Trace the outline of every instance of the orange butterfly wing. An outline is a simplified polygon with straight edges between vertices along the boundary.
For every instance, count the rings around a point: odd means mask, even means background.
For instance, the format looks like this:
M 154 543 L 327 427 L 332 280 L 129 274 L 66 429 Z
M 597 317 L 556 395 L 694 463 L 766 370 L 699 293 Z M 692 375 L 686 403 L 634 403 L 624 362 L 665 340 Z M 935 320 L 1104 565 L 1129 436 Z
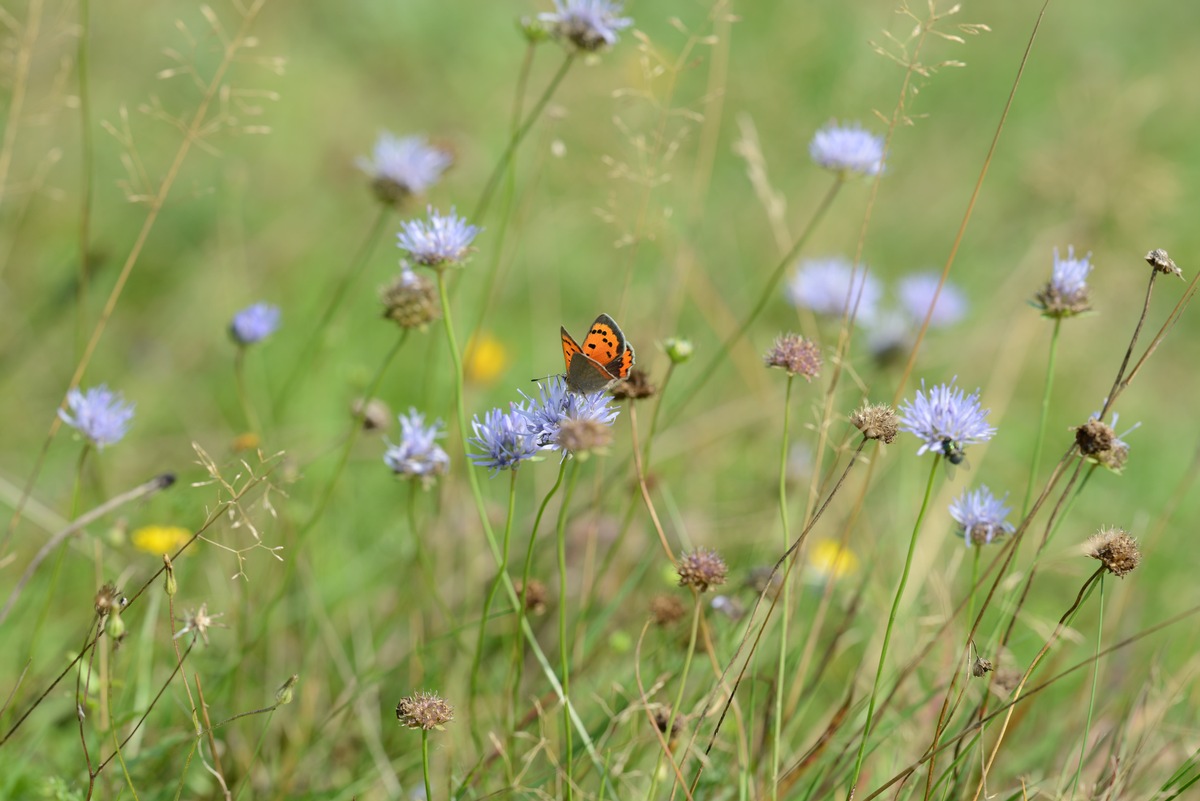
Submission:
M 588 393 L 603 390 L 614 380 L 626 378 L 634 362 L 634 351 L 628 344 L 622 331 L 613 319 L 606 314 L 601 314 L 594 321 L 581 347 L 564 328 L 560 329 L 566 370 L 567 387 L 574 391 Z
M 582 350 L 585 355 L 602 365 L 607 365 L 619 357 L 625 349 L 625 337 L 613 319 L 606 314 L 601 314 L 596 318 L 582 344 Z
M 574 355 L 582 352 L 580 347 L 567 331 L 565 327 L 561 327 L 561 339 L 566 369 L 570 371 L 571 362 Z

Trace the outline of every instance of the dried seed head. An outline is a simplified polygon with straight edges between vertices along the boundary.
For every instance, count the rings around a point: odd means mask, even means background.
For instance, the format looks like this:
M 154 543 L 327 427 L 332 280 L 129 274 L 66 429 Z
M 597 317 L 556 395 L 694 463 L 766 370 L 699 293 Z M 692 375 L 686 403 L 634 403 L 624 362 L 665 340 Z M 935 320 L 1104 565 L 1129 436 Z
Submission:
M 385 431 L 389 428 L 392 417 L 391 411 L 385 402 L 376 398 L 366 399 L 361 397 L 354 400 L 351 407 L 352 414 L 355 419 L 360 420 L 364 431 Z
M 433 281 L 425 275 L 414 272 L 405 264 L 402 271 L 392 284 L 382 289 L 380 295 L 385 308 L 384 316 L 404 329 L 416 328 L 423 329 L 442 316 L 436 287 Z
M 893 442 L 898 432 L 899 420 L 894 410 L 887 404 L 864 405 L 850 416 L 850 422 L 861 431 L 866 439 L 881 440 L 885 445 Z
M 581 457 L 594 451 L 601 451 L 612 443 L 613 435 L 611 426 L 599 420 L 588 418 L 566 418 L 561 423 L 558 431 L 553 441 L 556 445 L 575 456 Z
M 726 563 L 716 552 L 703 549 L 698 549 L 682 556 L 677 565 L 680 586 L 688 586 L 699 592 L 705 592 L 712 587 L 721 585 L 725 582 L 728 570 Z
M 653 713 L 654 724 L 660 733 L 668 734 L 668 726 L 670 730 L 668 740 L 673 740 L 678 734 L 682 727 L 682 722 L 677 715 L 672 721 L 671 710 L 669 706 L 661 705 Z
M 203 602 L 197 610 L 186 610 L 181 621 L 184 625 L 179 630 L 173 638 L 177 639 L 189 633 L 193 634 L 193 641 L 196 636 L 200 637 L 206 646 L 209 644 L 208 635 L 208 630 L 213 627 L 222 628 L 228 628 L 223 624 L 217 623 L 216 620 L 224 615 L 224 613 L 210 614 L 207 609 L 207 604 Z
M 453 719 L 453 708 L 437 694 L 418 691 L 412 695 L 402 698 L 397 705 L 396 714 L 398 721 L 408 728 L 428 730 L 435 729 L 442 730 L 445 724 Z
M 1086 456 L 1093 456 L 1111 450 L 1114 442 L 1118 438 L 1112 428 L 1095 418 L 1091 418 L 1085 425 L 1076 428 L 1076 441 L 1082 454 Z
M 657 388 L 649 383 L 648 374 L 640 368 L 634 367 L 630 372 L 628 377 L 622 381 L 616 383 L 610 391 L 613 397 L 619 400 L 624 399 L 638 400 L 651 397 L 657 392 Z
M 121 594 L 114 583 L 108 582 L 101 587 L 94 597 L 94 607 L 96 614 L 102 617 L 123 610 L 128 603 L 128 599 Z
M 653 622 L 660 627 L 665 627 L 680 621 L 685 615 L 687 610 L 682 601 L 674 595 L 659 595 L 651 599 L 650 606 L 650 611 Z
M 972 665 L 971 672 L 973 677 L 980 678 L 990 672 L 994 669 L 993 662 L 981 656 L 976 658 Z
M 790 376 L 800 375 L 810 381 L 819 375 L 822 365 L 822 359 L 819 345 L 797 334 L 790 333 L 779 336 L 772 347 L 764 356 L 765 366 L 784 368 Z
M 546 611 L 547 589 L 545 584 L 535 579 L 530 579 L 527 591 L 520 580 L 516 581 L 514 585 L 517 596 L 523 599 L 525 610 L 531 614 L 540 615 Z
M 1123 577 L 1134 570 L 1142 559 L 1137 541 L 1121 528 L 1102 528 L 1088 540 L 1085 546 L 1085 554 L 1090 557 L 1099 560 L 1110 573 L 1119 577 Z
M 1077 291 L 1065 293 L 1056 288 L 1052 282 L 1048 282 L 1044 287 L 1035 294 L 1033 304 L 1042 311 L 1045 316 L 1053 318 L 1066 318 L 1081 314 L 1090 310 L 1089 288 L 1085 285 Z
M 1169 256 L 1166 250 L 1159 248 L 1147 252 L 1145 259 L 1156 271 L 1166 274 L 1173 274 L 1183 279 L 1182 271 Z

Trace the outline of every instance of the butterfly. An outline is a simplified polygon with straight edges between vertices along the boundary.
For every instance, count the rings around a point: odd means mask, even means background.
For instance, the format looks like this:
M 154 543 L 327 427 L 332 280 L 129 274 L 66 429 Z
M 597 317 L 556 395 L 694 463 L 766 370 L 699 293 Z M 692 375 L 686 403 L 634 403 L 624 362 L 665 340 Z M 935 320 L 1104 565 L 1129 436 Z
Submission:
M 565 328 L 561 328 L 561 338 L 566 369 L 566 385 L 569 390 L 584 394 L 602 391 L 608 388 L 616 381 L 627 377 L 634 362 L 634 350 L 627 342 L 623 333 L 614 320 L 606 314 L 601 314 L 594 321 L 581 345 L 574 340 Z

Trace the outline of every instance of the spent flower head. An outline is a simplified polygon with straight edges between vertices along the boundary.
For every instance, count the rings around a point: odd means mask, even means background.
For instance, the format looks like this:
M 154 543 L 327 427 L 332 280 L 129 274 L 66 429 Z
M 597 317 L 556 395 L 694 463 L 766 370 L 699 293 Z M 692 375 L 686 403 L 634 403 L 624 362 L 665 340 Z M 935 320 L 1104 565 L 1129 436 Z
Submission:
M 134 404 L 126 403 L 121 393 L 109 390 L 105 384 L 85 390 L 71 389 L 67 395 L 68 410 L 59 409 L 58 415 L 63 422 L 74 428 L 99 449 L 120 441 L 126 434 L 134 414 Z
M 379 200 L 388 205 L 398 205 L 412 195 L 420 195 L 437 182 L 453 162 L 452 156 L 446 151 L 431 145 L 425 136 L 419 135 L 399 137 L 385 131 L 377 138 L 371 158 L 359 157 L 355 164 L 372 179 L 372 188 Z
M 996 429 L 988 425 L 986 419 L 990 410 L 982 409 L 979 402 L 979 389 L 967 396 L 961 389 L 954 386 L 956 378 L 948 384 L 938 385 L 926 391 L 924 379 L 912 402 L 906 399 L 900 406 L 901 430 L 912 433 L 923 441 L 917 455 L 932 452 L 953 461 L 961 455 L 961 449 L 967 445 L 986 442 L 994 436 Z
M 263 302 L 259 302 L 237 312 L 233 317 L 229 327 L 230 335 L 239 346 L 245 346 L 257 343 L 274 333 L 279 327 L 281 315 L 279 307 Z
M 515 469 L 523 462 L 534 457 L 540 449 L 537 436 L 530 431 L 529 425 L 521 410 L 515 406 L 508 413 L 498 409 L 493 409 L 486 413 L 482 421 L 476 416 L 472 422 L 473 436 L 467 441 L 479 451 L 467 455 L 475 465 L 490 468 L 493 478 L 500 470 Z
M 1111 527 L 1101 529 L 1087 541 L 1084 547 L 1086 555 L 1100 561 L 1109 572 L 1119 577 L 1123 577 L 1134 570 L 1140 562 L 1141 554 L 1137 541 L 1123 529 Z
M 884 164 L 884 139 L 865 130 L 858 123 L 843 125 L 832 122 L 816 132 L 809 146 L 810 155 L 815 163 L 846 178 L 856 175 L 873 176 L 882 171 Z
M 423 330 L 432 322 L 440 318 L 441 310 L 436 284 L 426 276 L 415 273 L 407 263 L 402 261 L 400 273 L 391 284 L 380 289 L 380 296 L 384 306 L 384 317 L 406 329 L 415 328 Z
M 777 337 L 773 346 L 764 356 L 764 362 L 767 367 L 777 367 L 786 370 L 790 377 L 799 375 L 810 381 L 819 375 L 823 362 L 819 345 L 798 334 L 788 333 Z
M 974 491 L 965 491 L 957 498 L 952 501 L 949 507 L 950 516 L 959 524 L 959 530 L 968 546 L 989 544 L 1006 534 L 1011 534 L 1015 529 L 1006 519 L 1011 509 L 1003 503 L 1008 497 L 996 498 L 987 486 L 982 486 Z
M 468 224 L 466 219 L 456 216 L 453 206 L 449 215 L 443 215 L 432 207 L 427 206 L 427 219 L 416 219 L 403 222 L 398 237 L 398 246 L 407 253 L 414 263 L 437 268 L 450 264 L 455 265 L 462 264 L 470 254 L 472 242 L 480 231 L 476 226 Z
M 1183 279 L 1182 271 L 1169 256 L 1166 250 L 1158 248 L 1148 252 L 1144 258 L 1156 271 L 1165 274 L 1172 274 Z
M 547 26 L 553 36 L 581 51 L 595 51 L 614 45 L 618 39 L 618 32 L 632 25 L 633 19 L 619 16 L 622 10 L 622 3 L 611 0 L 554 0 L 555 11 L 538 14 L 538 19 Z
M 532 397 L 521 393 L 527 402 L 516 407 L 514 411 L 526 421 L 528 432 L 533 436 L 538 447 L 561 450 L 565 456 L 572 451 L 563 441 L 562 428 L 566 425 L 582 432 L 579 421 L 589 421 L 587 425 L 610 427 L 620 412 L 613 404 L 613 398 L 604 391 L 586 394 L 569 391 L 562 376 L 555 376 L 543 382 L 538 382 L 538 396 Z
M 395 444 L 389 443 L 383 458 L 384 463 L 399 477 L 419 480 L 425 488 L 430 487 L 437 477 L 448 472 L 450 461 L 448 455 L 435 441 L 446 434 L 442 423 L 439 419 L 426 426 L 424 415 L 411 407 L 407 415 L 398 415 L 401 432 L 399 442 Z
M 888 404 L 865 404 L 850 415 L 850 422 L 863 434 L 864 438 L 882 441 L 885 445 L 893 442 L 898 432 L 899 421 L 895 410 Z
M 676 567 L 679 578 L 679 585 L 690 587 L 701 593 L 725 583 L 728 571 L 726 563 L 716 552 L 701 548 L 685 554 L 681 557 Z
M 834 317 L 842 317 L 843 313 L 854 309 L 857 302 L 857 320 L 868 320 L 875 315 L 881 294 L 879 282 L 863 264 L 856 270 L 848 260 L 836 257 L 824 259 L 803 261 L 786 288 L 789 301 L 795 306 L 809 309 L 818 314 Z
M 929 318 L 930 327 L 943 327 L 953 325 L 965 317 L 968 307 L 965 295 L 958 287 L 948 282 L 942 285 L 940 273 L 932 272 L 912 274 L 899 281 L 898 290 L 901 307 L 916 323 L 922 323 L 932 307 L 932 313 Z
M 453 708 L 437 694 L 419 691 L 401 699 L 396 708 L 396 715 L 399 722 L 409 728 L 427 730 L 435 729 L 442 730 L 445 724 L 453 720 Z
M 205 645 L 209 645 L 208 630 L 213 627 L 228 628 L 224 624 L 216 623 L 216 619 L 222 617 L 225 613 L 210 614 L 207 609 L 207 603 L 202 603 L 196 611 L 187 610 L 180 621 L 184 624 L 175 635 L 173 639 L 177 639 L 187 634 L 192 634 L 194 640 L 197 636 L 202 639 Z
M 1113 412 L 1111 426 L 1099 420 L 1100 412 L 1096 411 L 1084 425 L 1075 428 L 1076 442 L 1084 458 L 1090 462 L 1101 465 L 1116 473 L 1120 474 L 1129 456 L 1130 448 L 1123 438 L 1140 426 L 1140 422 L 1129 428 L 1124 434 L 1118 435 L 1115 430 L 1119 417 L 1119 413 Z
M 1094 266 L 1090 263 L 1091 253 L 1079 258 L 1075 257 L 1073 246 L 1068 246 L 1068 255 L 1066 259 L 1061 258 L 1058 249 L 1054 249 L 1054 258 L 1051 277 L 1047 284 L 1034 296 L 1033 305 L 1040 310 L 1044 317 L 1062 319 L 1090 311 L 1088 277 Z

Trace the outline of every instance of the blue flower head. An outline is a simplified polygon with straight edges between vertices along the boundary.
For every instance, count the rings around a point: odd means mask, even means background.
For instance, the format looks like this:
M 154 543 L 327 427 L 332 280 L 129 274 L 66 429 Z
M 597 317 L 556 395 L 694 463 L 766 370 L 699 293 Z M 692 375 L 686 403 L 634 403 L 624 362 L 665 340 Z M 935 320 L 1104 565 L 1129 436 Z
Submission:
M 440 267 L 447 264 L 461 264 L 468 257 L 473 240 L 481 229 L 467 223 L 465 219 L 456 216 L 452 207 L 450 215 L 443 216 L 431 206 L 427 208 L 428 219 L 406 221 L 401 224 L 402 230 L 398 235 L 398 246 L 408 253 L 412 262 L 432 267 Z
M 68 411 L 60 409 L 58 413 L 62 421 L 74 428 L 99 449 L 120 441 L 126 434 L 134 413 L 134 404 L 126 403 L 121 393 L 110 391 L 105 384 L 81 392 L 78 388 L 69 390 L 67 397 Z
M 562 376 L 555 376 L 538 384 L 538 398 L 533 398 L 522 393 L 528 403 L 516 408 L 524 419 L 539 448 L 561 450 L 566 456 L 567 450 L 560 441 L 560 432 L 563 425 L 569 421 L 589 421 L 608 426 L 612 424 L 620 412 L 613 405 L 613 398 L 604 391 L 586 394 L 569 391 Z
M 430 486 L 436 477 L 448 471 L 450 461 L 448 455 L 435 441 L 446 434 L 440 419 L 426 426 L 423 414 L 411 407 L 409 413 L 398 417 L 401 430 L 400 441 L 395 444 L 389 443 L 382 461 L 399 477 L 419 479 L 425 487 Z
M 231 336 L 238 345 L 244 346 L 256 343 L 264 339 L 276 331 L 279 326 L 281 313 L 279 308 L 270 304 L 261 302 L 252 305 L 236 313 L 231 321 L 229 329 Z
M 614 45 L 618 39 L 618 32 L 632 25 L 633 19 L 618 16 L 622 10 L 622 3 L 611 0 L 554 0 L 555 11 L 538 14 L 539 20 L 545 23 L 555 37 L 583 51 L 594 51 Z
M 423 194 L 428 188 L 436 183 L 453 162 L 451 155 L 445 151 L 431 145 L 424 136 L 414 135 L 401 138 L 385 131 L 380 134 L 375 144 L 371 159 L 361 157 L 356 160 L 356 165 L 372 179 L 373 187 L 381 201 L 394 205 L 413 195 Z
M 937 289 L 941 283 L 940 273 L 926 272 L 907 276 L 899 282 L 898 290 L 901 306 L 914 321 L 922 324 L 932 305 L 933 310 L 930 320 L 930 327 L 944 327 L 959 322 L 967 313 L 967 302 L 964 294 L 959 288 L 950 283 L 942 284 L 940 294 Z M 935 292 L 937 295 L 936 306 L 934 302 Z
M 818 314 L 839 318 L 857 302 L 857 320 L 864 321 L 872 319 L 876 312 L 881 294 L 881 289 L 878 281 L 863 264 L 856 270 L 848 260 L 836 257 L 827 259 L 803 261 L 786 288 L 789 300 L 795 306 L 809 309 Z
M 986 442 L 994 436 L 996 429 L 987 424 L 986 418 L 990 410 L 981 409 L 979 402 L 979 390 L 968 396 L 960 388 L 954 387 L 955 378 L 948 384 L 938 385 L 926 392 L 924 380 L 912 401 L 905 400 L 900 406 L 901 430 L 913 433 L 923 441 L 917 455 L 932 452 L 954 463 L 962 461 L 962 450 L 966 445 Z
M 815 134 L 810 146 L 810 155 L 815 163 L 844 177 L 855 175 L 875 175 L 882 171 L 884 164 L 884 139 L 870 133 L 857 124 L 845 125 L 830 123 Z
M 532 458 L 538 453 L 539 447 L 535 436 L 530 432 L 528 423 L 515 406 L 507 413 L 499 409 L 494 409 L 486 413 L 482 422 L 477 415 L 471 423 L 475 435 L 467 440 L 480 452 L 468 454 L 475 465 L 490 468 L 494 477 L 500 470 L 517 469 L 521 462 Z
M 1002 498 L 996 498 L 987 486 L 983 486 L 973 491 L 965 491 L 949 505 L 950 515 L 958 524 L 967 545 L 980 545 L 992 543 L 996 539 L 1015 530 L 1005 519 L 1012 510 L 1004 504 L 1007 494 Z
M 1077 259 L 1074 254 L 1073 246 L 1068 246 L 1068 258 L 1061 259 L 1057 247 L 1054 251 L 1054 261 L 1050 281 L 1034 296 L 1033 305 L 1041 310 L 1045 317 L 1062 319 L 1086 312 L 1090 309 L 1087 279 L 1093 267 L 1090 261 L 1090 254 Z

